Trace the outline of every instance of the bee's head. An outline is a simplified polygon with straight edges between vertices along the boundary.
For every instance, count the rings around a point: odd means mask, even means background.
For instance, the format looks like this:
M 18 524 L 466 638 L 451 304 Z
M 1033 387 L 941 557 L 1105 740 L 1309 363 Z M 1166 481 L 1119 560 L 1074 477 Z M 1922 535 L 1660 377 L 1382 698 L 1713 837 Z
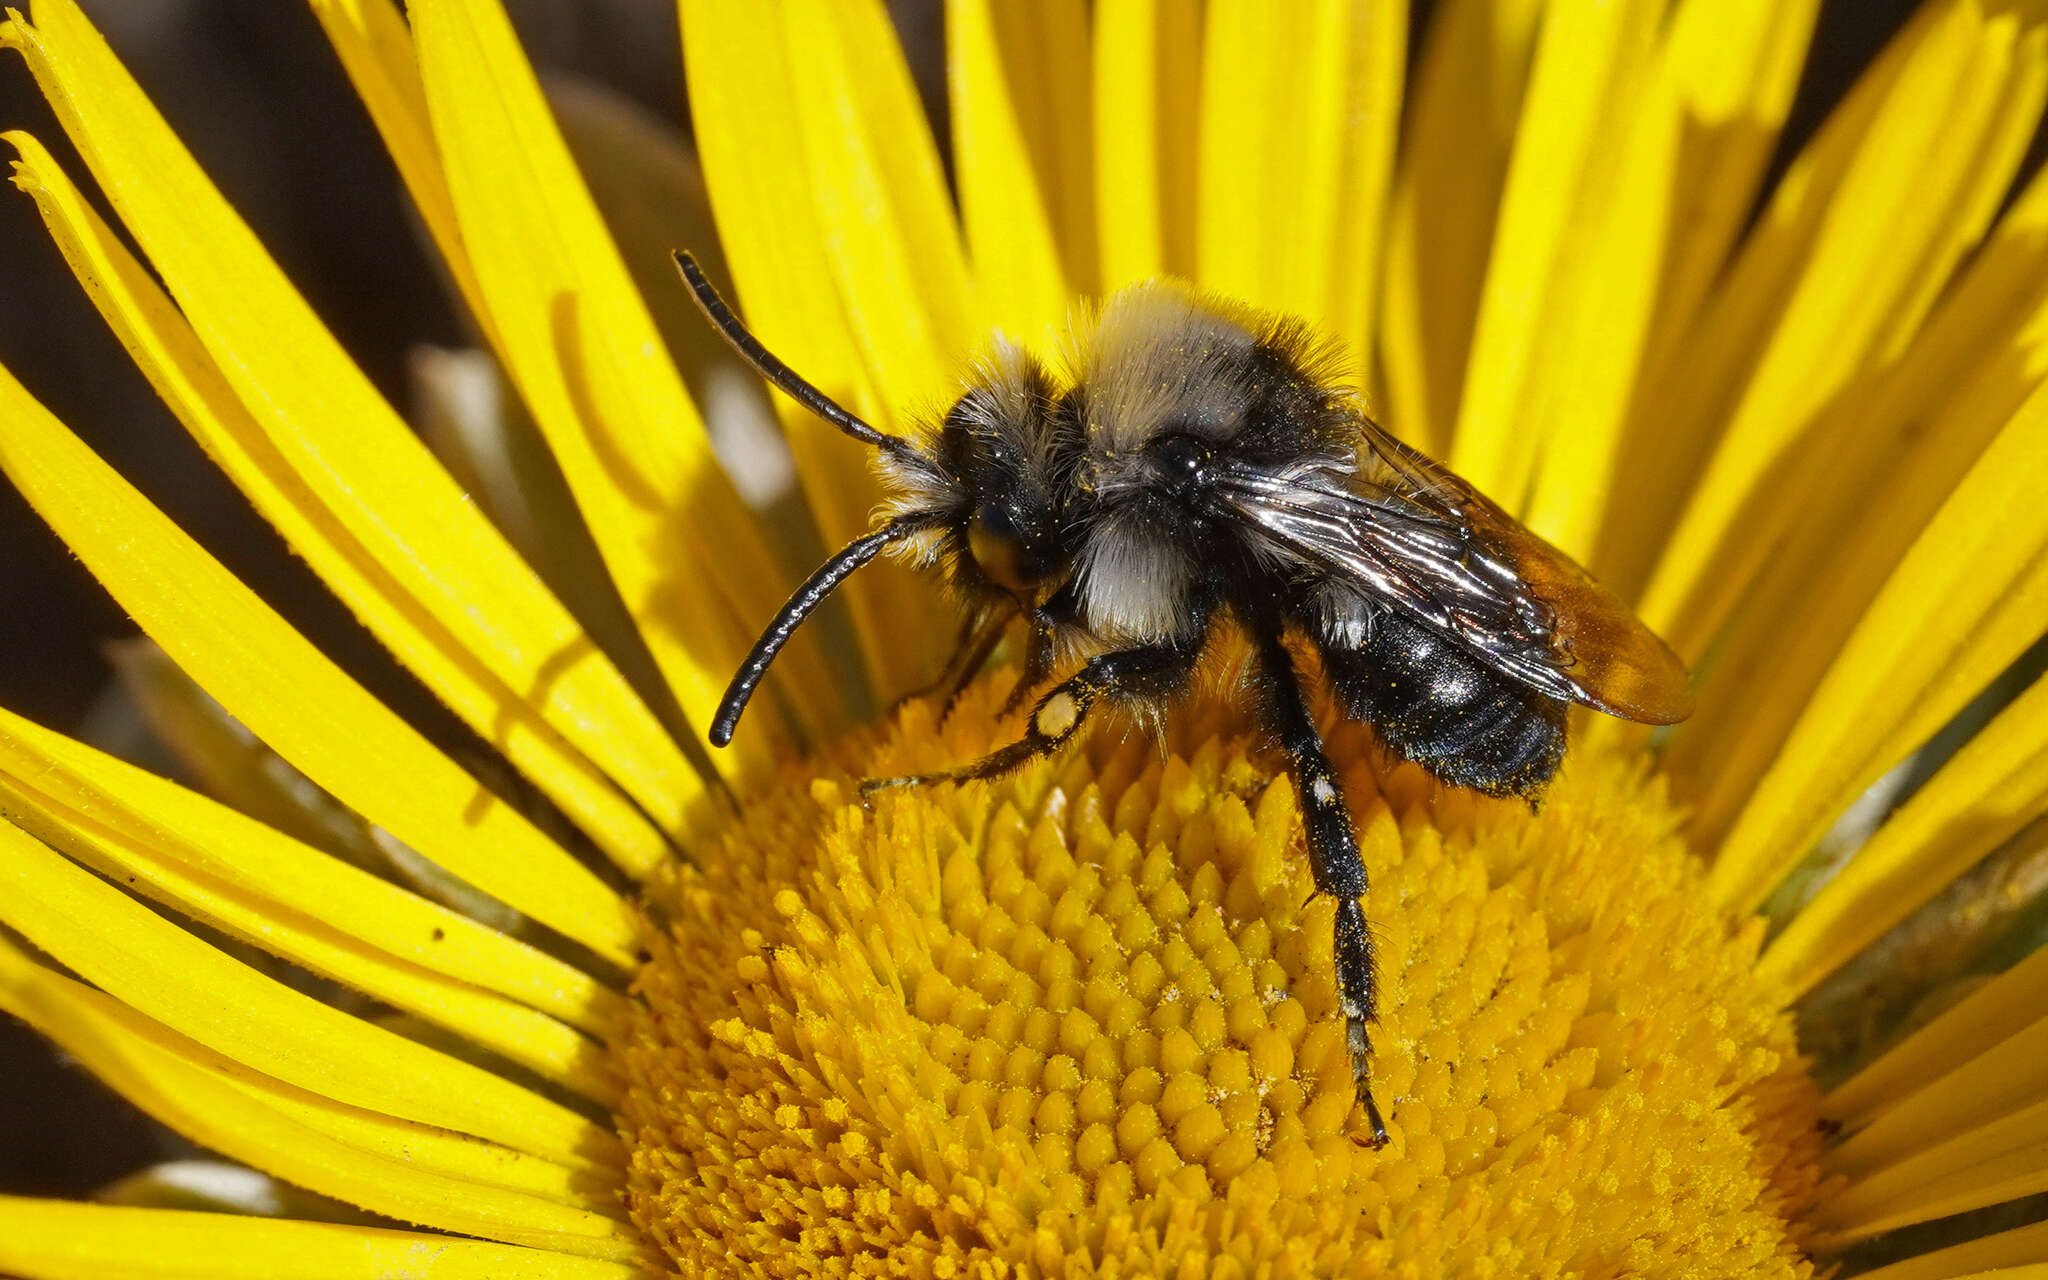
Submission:
M 993 601 L 1011 597 L 1027 608 L 1036 608 L 1071 572 L 1062 521 L 1061 485 L 1072 477 L 1074 450 L 1061 443 L 1078 435 L 1078 426 L 1062 431 L 1052 389 L 1042 367 L 1019 348 L 1000 341 L 928 443 L 881 432 L 834 401 L 769 351 L 741 322 L 689 254 L 678 252 L 675 261 L 699 308 L 740 357 L 773 384 L 840 432 L 875 449 L 881 473 L 894 489 L 887 522 L 837 551 L 795 592 L 757 640 L 714 714 L 708 737 L 716 747 L 728 744 L 748 703 L 788 638 L 843 581 L 884 551 L 895 550 L 925 564 L 941 563 L 964 593 Z
M 1018 347 L 1002 342 L 977 368 L 967 390 L 949 409 L 919 468 L 885 459 L 885 468 L 900 491 L 895 511 L 936 514 L 937 536 L 919 549 L 923 558 L 944 564 L 956 585 L 968 595 L 1008 595 L 1030 607 L 1067 577 L 1072 557 L 1064 527 L 1064 488 L 1072 469 L 1057 395 L 1043 367 Z

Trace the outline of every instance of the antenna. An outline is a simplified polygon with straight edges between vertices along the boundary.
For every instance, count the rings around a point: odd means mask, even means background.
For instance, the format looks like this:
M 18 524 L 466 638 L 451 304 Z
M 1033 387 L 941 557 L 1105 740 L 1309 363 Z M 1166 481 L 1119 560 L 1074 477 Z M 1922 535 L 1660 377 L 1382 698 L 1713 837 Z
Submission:
M 714 287 L 692 255 L 686 251 L 675 251 L 673 256 L 677 266 L 700 309 L 741 358 L 765 378 L 811 412 L 853 438 L 904 458 L 916 452 L 905 439 L 881 432 L 837 404 L 770 352 L 744 325 Z

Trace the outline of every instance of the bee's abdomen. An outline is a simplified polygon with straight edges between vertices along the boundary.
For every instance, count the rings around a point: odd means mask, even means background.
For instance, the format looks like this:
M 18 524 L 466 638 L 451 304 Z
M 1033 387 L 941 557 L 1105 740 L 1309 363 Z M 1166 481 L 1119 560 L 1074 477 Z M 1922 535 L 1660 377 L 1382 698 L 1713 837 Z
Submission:
M 1493 670 L 1469 651 L 1418 623 L 1390 611 L 1376 620 L 1363 646 L 1324 650 L 1325 666 L 1340 701 L 1351 715 L 1370 723 L 1388 748 L 1445 781 L 1493 795 L 1533 798 L 1556 772 L 1565 748 L 1567 704 L 1531 689 Z

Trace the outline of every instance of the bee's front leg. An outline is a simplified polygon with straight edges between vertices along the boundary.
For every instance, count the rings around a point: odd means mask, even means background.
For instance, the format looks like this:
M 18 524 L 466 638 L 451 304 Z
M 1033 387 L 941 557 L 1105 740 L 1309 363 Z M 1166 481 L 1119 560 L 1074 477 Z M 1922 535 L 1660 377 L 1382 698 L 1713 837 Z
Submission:
M 1017 682 L 1003 704 L 999 714 L 1007 716 L 1018 708 L 1034 689 L 1038 688 L 1052 671 L 1055 624 L 1044 609 L 1031 609 L 1024 612 L 1028 630 L 1026 653 Z
M 863 780 L 860 787 L 864 799 L 885 788 L 997 778 L 1065 745 L 1079 732 L 1092 708 L 1102 699 L 1136 705 L 1168 699 L 1184 688 L 1200 657 L 1200 642 L 1136 647 L 1095 656 L 1072 676 L 1053 687 L 1036 703 L 1022 738 L 963 768 L 932 773 Z
M 979 613 L 969 614 L 963 621 L 953 652 L 940 674 L 928 685 L 901 696 L 891 707 L 892 716 L 909 702 L 933 698 L 939 701 L 934 724 L 943 727 L 963 689 L 986 665 L 1015 612 L 1012 606 L 998 605 Z

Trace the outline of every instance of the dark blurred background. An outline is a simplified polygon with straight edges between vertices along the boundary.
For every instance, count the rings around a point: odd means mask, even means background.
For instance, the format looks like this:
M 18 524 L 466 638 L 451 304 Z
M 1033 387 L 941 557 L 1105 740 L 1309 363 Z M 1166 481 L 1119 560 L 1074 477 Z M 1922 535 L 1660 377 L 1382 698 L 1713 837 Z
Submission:
M 403 359 L 415 344 L 461 345 L 465 336 L 412 229 L 396 175 L 317 25 L 303 6 L 278 0 L 79 0 L 162 112 L 339 338 L 394 403 L 407 403 Z M 163 408 L 79 291 L 42 228 L 30 199 L 6 188 L 0 202 L 0 360 L 39 400 L 374 690 L 407 702 L 417 693 L 232 490 Z M 0 704 L 59 729 L 72 729 L 110 678 L 101 645 L 132 631 L 118 609 L 9 486 L 0 483 Z M 164 1134 L 13 1021 L 0 1016 L 0 1192 L 79 1195 L 179 1150 Z M 597 79 L 686 132 L 673 0 L 507 0 L 531 58 L 545 70 Z M 1781 156 L 1797 145 L 1913 7 L 1913 0 L 1834 0 L 1827 4 Z M 29 130 L 50 147 L 76 179 L 86 177 L 18 57 L 0 55 L 0 128 Z M 930 108 L 943 112 L 941 0 L 901 0 L 893 5 Z

